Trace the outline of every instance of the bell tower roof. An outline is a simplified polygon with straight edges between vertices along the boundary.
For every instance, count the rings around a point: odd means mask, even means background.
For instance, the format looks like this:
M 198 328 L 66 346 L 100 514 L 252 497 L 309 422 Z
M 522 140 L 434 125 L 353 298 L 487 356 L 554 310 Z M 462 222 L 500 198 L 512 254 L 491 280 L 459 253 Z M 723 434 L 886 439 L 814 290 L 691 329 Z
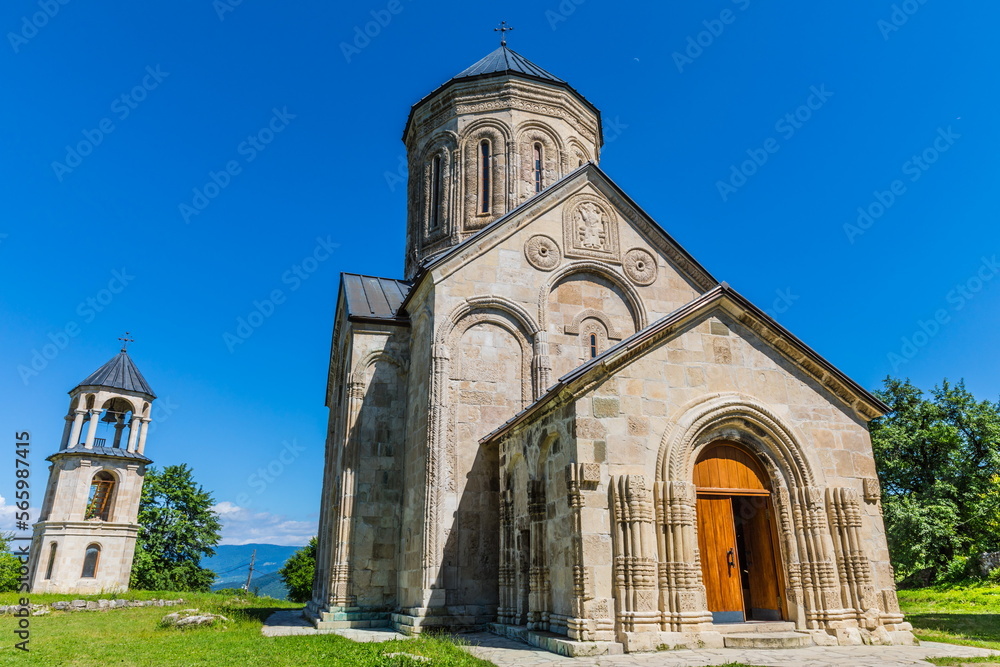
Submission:
M 125 349 L 122 349 L 119 353 L 82 381 L 76 386 L 96 386 L 148 395 L 151 399 L 156 397 L 153 391 Z

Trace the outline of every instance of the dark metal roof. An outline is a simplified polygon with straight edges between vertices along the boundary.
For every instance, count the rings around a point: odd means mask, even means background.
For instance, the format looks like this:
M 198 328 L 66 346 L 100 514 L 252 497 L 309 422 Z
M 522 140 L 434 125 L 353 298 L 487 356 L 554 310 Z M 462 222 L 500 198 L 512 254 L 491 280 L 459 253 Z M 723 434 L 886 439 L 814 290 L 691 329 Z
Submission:
M 77 386 L 97 386 L 145 394 L 155 399 L 155 394 L 125 350 L 124 349 L 118 354 L 81 382 Z
M 472 79 L 509 75 L 524 77 L 538 81 L 560 86 L 573 94 L 596 115 L 598 124 L 598 143 L 603 146 L 603 123 L 600 110 L 567 82 L 535 64 L 523 56 L 503 45 L 439 86 L 412 106 L 404 128 L 402 139 L 404 143 L 416 110 L 429 100 L 454 83 Z
M 451 81 L 483 75 L 502 73 L 511 74 L 520 74 L 557 83 L 565 84 L 566 82 L 533 63 L 523 56 L 503 45 L 454 77 Z
M 343 273 L 342 278 L 343 289 L 346 296 L 346 308 L 349 319 L 356 321 L 383 321 L 387 323 L 406 323 L 407 318 L 399 313 L 400 307 L 411 287 L 411 283 L 393 279 Z
M 73 448 L 62 450 L 46 458 L 51 462 L 54 458 L 65 455 L 98 456 L 132 459 L 145 463 L 152 463 L 152 460 L 136 452 L 130 452 L 123 448 L 96 447 L 89 449 L 82 446 L 78 446 Z
M 661 332 L 669 329 L 722 300 L 727 299 L 775 331 L 795 348 L 833 376 L 860 399 L 884 414 L 890 411 L 890 407 L 854 381 L 726 283 L 722 282 L 716 287 L 620 342 L 561 377 L 537 399 L 492 432 L 481 438 L 480 443 L 493 441 L 555 398 L 567 386 L 602 367 L 625 357 Z

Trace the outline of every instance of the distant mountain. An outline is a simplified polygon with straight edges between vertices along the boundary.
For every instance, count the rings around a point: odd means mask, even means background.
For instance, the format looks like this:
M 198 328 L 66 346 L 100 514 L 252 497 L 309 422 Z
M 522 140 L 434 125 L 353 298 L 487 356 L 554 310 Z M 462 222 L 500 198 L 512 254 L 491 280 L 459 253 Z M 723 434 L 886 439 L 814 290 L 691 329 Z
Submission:
M 286 599 L 287 591 L 277 572 L 283 567 L 288 558 L 302 547 L 264 544 L 248 544 L 246 545 L 225 545 L 216 547 L 216 555 L 203 560 L 201 564 L 216 573 L 217 578 L 211 589 L 234 588 L 240 587 L 245 584 L 252 552 L 256 549 L 256 558 L 254 566 L 254 574 L 250 589 L 258 589 L 258 593 L 279 599 Z

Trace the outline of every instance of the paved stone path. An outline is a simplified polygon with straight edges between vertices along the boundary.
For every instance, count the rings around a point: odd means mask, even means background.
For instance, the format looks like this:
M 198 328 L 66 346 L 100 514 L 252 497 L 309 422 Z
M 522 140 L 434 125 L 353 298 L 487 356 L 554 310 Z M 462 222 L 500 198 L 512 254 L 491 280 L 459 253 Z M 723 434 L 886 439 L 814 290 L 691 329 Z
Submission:
M 564 657 L 506 638 L 487 633 L 473 633 L 459 636 L 471 654 L 504 667 L 702 667 L 736 662 L 773 667 L 898 667 L 932 664 L 924 660 L 929 657 L 955 657 L 966 658 L 1000 655 L 998 651 L 924 641 L 920 646 L 891 646 L 813 647 L 798 649 L 767 650 L 757 649 L 703 649 L 579 658 Z M 302 618 L 300 610 L 284 610 L 273 613 L 266 621 L 262 630 L 264 636 L 277 636 L 315 634 L 337 634 L 354 641 L 375 642 L 408 638 L 392 629 L 349 629 L 318 631 Z

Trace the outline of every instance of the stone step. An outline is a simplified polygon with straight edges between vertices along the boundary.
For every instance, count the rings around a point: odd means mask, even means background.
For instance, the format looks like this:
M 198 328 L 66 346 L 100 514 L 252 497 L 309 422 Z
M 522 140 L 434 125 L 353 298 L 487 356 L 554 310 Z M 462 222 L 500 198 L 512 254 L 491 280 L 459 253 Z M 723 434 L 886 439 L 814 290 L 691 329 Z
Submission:
M 729 648 L 754 649 L 777 649 L 810 647 L 814 644 L 811 637 L 806 634 L 794 632 L 745 632 L 726 634 L 724 638 L 724 647 Z
M 748 621 L 750 622 L 723 624 L 714 624 L 712 630 L 723 634 L 744 633 L 767 633 L 792 632 L 796 629 L 794 622 L 788 621 Z

